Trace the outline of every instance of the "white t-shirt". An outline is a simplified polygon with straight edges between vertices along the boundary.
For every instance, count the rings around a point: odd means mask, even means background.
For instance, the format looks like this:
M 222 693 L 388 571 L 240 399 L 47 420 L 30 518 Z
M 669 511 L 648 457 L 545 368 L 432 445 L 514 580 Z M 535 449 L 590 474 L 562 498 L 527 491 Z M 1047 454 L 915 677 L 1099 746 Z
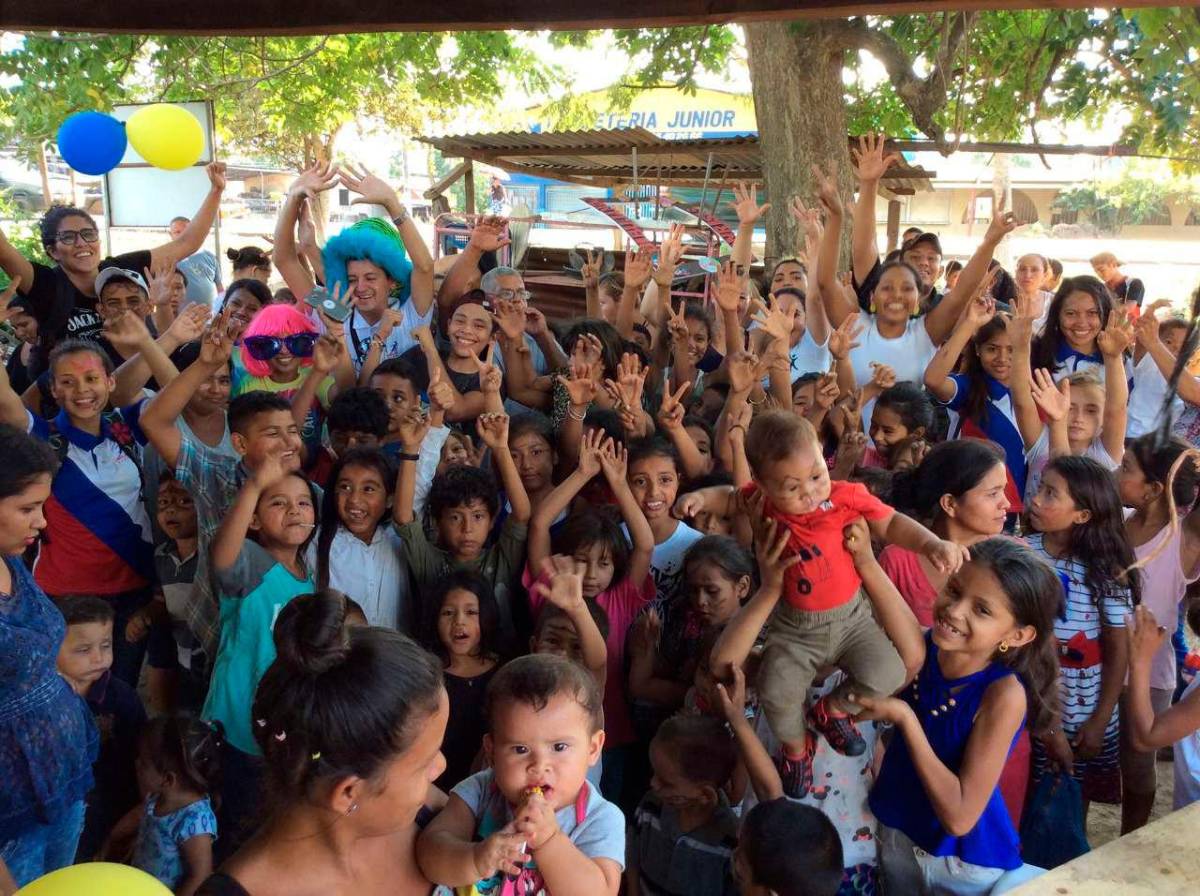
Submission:
M 340 524 L 329 547 L 329 586 L 348 595 L 361 605 L 369 625 L 412 633 L 416 623 L 410 603 L 408 569 L 404 559 L 401 539 L 391 523 L 388 515 L 378 525 L 371 543 L 366 544 Z M 316 570 L 317 542 L 315 537 L 308 547 L 307 558 L 311 569 Z
M 392 330 L 384 344 L 380 357 L 380 362 L 397 357 L 419 343 L 411 334 L 416 327 L 432 325 L 435 303 L 431 303 L 429 308 L 423 316 L 415 309 L 414 302 L 410 299 L 399 308 L 401 320 Z M 346 347 L 356 372 L 360 371 L 370 350 L 370 340 L 378 331 L 383 319 L 371 325 L 360 313 L 354 312 L 346 322 L 345 335 Z
M 870 365 L 874 362 L 890 366 L 895 372 L 897 382 L 910 381 L 922 387 L 926 369 L 936 353 L 936 348 L 926 330 L 924 316 L 910 319 L 901 335 L 891 339 L 883 337 L 878 331 L 876 315 L 866 314 L 866 327 L 859 339 L 859 346 L 851 350 L 850 359 L 858 387 L 862 387 L 870 382 L 874 372 Z M 876 401 L 872 400 L 864 406 L 862 413 L 864 431 L 870 432 L 871 418 Z
M 677 521 L 676 530 L 663 542 L 654 546 L 651 559 L 651 572 L 656 588 L 656 595 L 652 603 L 655 607 L 659 607 L 674 596 L 681 578 L 684 558 L 692 544 L 704 537 L 704 534 L 681 521 Z M 627 526 L 622 523 L 622 528 L 627 539 L 629 534 Z
M 1037 440 L 1026 452 L 1027 476 L 1024 500 L 1027 506 L 1037 493 L 1044 470 L 1050 459 L 1049 434 L 1049 427 L 1044 427 Z M 1115 470 L 1120 466 L 1120 462 L 1113 459 L 1104 446 L 1101 436 L 1098 435 L 1084 452 L 1083 456 L 1092 458 L 1111 470 Z
M 1167 394 L 1167 381 L 1150 354 L 1146 353 L 1134 368 L 1132 386 L 1130 393 L 1127 412 L 1128 420 L 1126 433 L 1128 438 L 1136 438 L 1155 429 L 1160 421 L 1160 412 Z M 1183 409 L 1183 401 L 1175 395 L 1171 403 L 1171 420 L 1173 424 Z
M 873 372 L 870 364 L 874 362 L 892 367 L 895 372 L 897 381 L 910 381 L 919 385 L 923 383 L 925 371 L 936 352 L 936 347 L 930 338 L 926 329 L 924 316 L 907 321 L 904 332 L 896 338 L 885 338 L 879 333 L 876 315 L 866 315 L 866 327 L 859 339 L 859 346 L 851 350 L 850 358 L 858 385 L 863 386 L 870 382 Z
M 1174 776 L 1174 796 L 1173 809 L 1178 810 L 1192 803 L 1200 800 L 1200 730 L 1196 730 L 1176 742 L 1174 748 L 1173 772 Z M 1200 686 L 1200 674 L 1185 689 L 1180 699 L 1184 700 Z

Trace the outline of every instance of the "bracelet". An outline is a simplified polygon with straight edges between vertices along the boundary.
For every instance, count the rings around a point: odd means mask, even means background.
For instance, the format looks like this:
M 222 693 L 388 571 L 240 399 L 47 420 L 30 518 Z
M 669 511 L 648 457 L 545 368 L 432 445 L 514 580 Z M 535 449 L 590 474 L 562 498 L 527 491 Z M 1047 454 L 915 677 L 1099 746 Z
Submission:
M 410 214 L 406 208 L 402 208 L 401 214 L 393 218 L 392 217 L 392 222 L 395 226 L 399 227 L 410 218 Z
M 766 395 L 764 394 L 763 398 L 756 402 L 748 396 L 747 396 L 746 400 L 748 404 L 755 407 L 759 406 L 765 403 L 766 399 Z
M 586 412 L 576 415 L 569 405 L 567 411 L 568 417 L 573 420 L 582 422 L 586 416 Z
M 401 452 L 397 454 L 398 458 L 403 461 L 418 462 L 420 456 L 416 453 L 411 453 Z

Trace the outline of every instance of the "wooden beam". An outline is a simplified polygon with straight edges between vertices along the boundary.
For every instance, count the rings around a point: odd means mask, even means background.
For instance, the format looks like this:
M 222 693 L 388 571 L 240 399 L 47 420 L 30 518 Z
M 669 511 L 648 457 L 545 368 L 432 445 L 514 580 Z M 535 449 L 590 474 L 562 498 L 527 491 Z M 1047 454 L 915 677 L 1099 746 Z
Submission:
M 463 176 L 465 192 L 465 212 L 468 214 L 474 214 L 476 210 L 475 195 L 475 180 L 474 175 L 473 162 L 469 161 L 465 163 L 467 167 Z
M 461 0 L 456 4 L 437 0 L 357 0 L 353 3 L 324 0 L 293 0 L 283 12 L 277 0 L 213 0 L 188 6 L 184 13 L 174 4 L 151 0 L 6 0 L 0 4 L 0 27 L 9 30 L 53 30 L 118 33 L 226 35 L 239 34 L 319 34 L 380 31 L 535 30 L 569 30 L 710 24 L 767 20 L 783 20 L 922 13 L 945 11 L 1030 8 L 1029 0 L 839 0 L 829 4 L 814 0 L 662 0 L 650 5 L 630 3 L 626 0 L 593 0 L 587 4 L 552 0 Z M 1039 7 L 1068 9 L 1118 5 L 1110 0 L 1043 0 Z M 1157 6 L 1161 0 L 1124 0 L 1122 7 Z M 1179 6 L 1200 6 L 1200 0 L 1180 0 Z
M 886 229 L 886 239 L 887 251 L 890 252 L 897 248 L 899 243 L 899 229 L 901 206 L 900 200 L 892 199 L 888 203 Z
M 466 159 L 440 180 L 431 186 L 423 195 L 425 199 L 432 199 L 441 194 L 452 184 L 472 169 L 472 160 Z

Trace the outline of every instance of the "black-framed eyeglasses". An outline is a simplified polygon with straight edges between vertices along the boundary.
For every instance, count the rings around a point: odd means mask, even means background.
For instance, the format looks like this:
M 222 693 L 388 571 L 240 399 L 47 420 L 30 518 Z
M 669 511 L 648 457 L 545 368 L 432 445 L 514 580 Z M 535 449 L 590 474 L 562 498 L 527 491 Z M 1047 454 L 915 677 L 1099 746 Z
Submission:
M 264 336 L 256 336 L 244 338 L 243 343 L 252 358 L 261 361 L 268 361 L 276 356 L 286 347 L 290 354 L 295 357 L 306 358 L 312 356 L 315 344 L 319 337 L 313 333 L 300 333 L 282 337 Z
M 67 246 L 74 246 L 80 238 L 89 243 L 99 242 L 99 231 L 94 228 L 84 228 L 79 230 L 62 230 L 57 232 L 55 236 L 57 242 Z

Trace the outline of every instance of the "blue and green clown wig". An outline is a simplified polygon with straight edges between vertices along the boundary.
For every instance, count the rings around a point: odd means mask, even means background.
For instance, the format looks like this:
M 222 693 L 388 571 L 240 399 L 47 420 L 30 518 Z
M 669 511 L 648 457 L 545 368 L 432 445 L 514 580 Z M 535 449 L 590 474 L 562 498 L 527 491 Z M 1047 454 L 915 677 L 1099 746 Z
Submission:
M 391 223 L 379 218 L 369 218 L 355 223 L 327 241 L 323 249 L 322 256 L 327 289 L 332 293 L 336 284 L 340 284 L 343 295 L 349 288 L 347 265 L 351 260 L 367 260 L 378 266 L 397 283 L 396 293 L 402 303 L 409 298 L 412 266 L 399 235 Z

